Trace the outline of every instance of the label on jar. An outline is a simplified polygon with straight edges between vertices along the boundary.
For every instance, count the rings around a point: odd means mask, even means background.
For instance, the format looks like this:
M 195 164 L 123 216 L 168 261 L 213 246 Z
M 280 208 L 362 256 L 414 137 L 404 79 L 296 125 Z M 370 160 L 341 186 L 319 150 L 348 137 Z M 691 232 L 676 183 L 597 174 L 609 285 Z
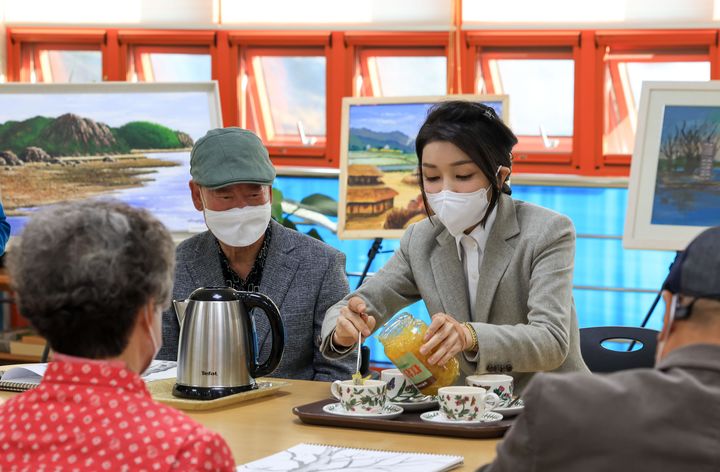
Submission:
M 401 370 L 404 375 L 409 378 L 418 389 L 422 389 L 434 383 L 436 380 L 432 373 L 427 369 L 423 363 L 419 361 L 417 357 L 412 353 L 407 353 L 402 356 L 394 360 L 395 363 L 399 370 Z

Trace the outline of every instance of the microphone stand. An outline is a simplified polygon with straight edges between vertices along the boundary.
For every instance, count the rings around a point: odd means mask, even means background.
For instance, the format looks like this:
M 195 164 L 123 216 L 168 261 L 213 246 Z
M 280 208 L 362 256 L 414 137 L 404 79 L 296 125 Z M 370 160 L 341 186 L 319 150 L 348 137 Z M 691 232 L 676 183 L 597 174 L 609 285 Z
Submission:
M 374 259 L 381 250 L 383 238 L 375 238 L 373 243 L 371 247 L 368 252 L 368 260 L 365 266 L 358 283 L 356 289 L 360 287 L 364 281 L 371 266 Z
M 646 314 L 640 326 L 641 328 L 645 328 L 651 316 L 658 304 L 661 298 L 662 294 L 662 287 L 658 292 L 650 308 Z M 633 340 L 629 346 L 626 352 L 631 352 L 633 349 L 637 341 Z M 669 265 L 669 270 L 673 267 L 674 261 Z M 676 259 L 680 252 L 681 251 L 676 251 Z

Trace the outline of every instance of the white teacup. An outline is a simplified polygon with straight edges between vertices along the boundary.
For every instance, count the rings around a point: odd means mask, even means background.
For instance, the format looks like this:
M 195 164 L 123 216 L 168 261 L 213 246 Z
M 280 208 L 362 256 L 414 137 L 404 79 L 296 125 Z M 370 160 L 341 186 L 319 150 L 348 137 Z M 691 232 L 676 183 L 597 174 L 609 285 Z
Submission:
M 507 407 L 513 400 L 513 377 L 502 374 L 485 374 L 481 375 L 471 375 L 466 378 L 466 384 L 470 386 L 474 386 L 483 388 L 497 395 L 500 399 L 499 407 Z
M 454 421 L 475 421 L 479 420 L 485 412 L 497 407 L 499 403 L 498 396 L 479 387 L 463 386 L 449 386 L 438 389 L 438 400 L 440 408 L 440 412 L 449 420 Z
M 381 371 L 380 375 L 382 380 L 387 382 L 387 390 L 388 400 L 392 402 L 407 402 L 423 396 L 409 379 L 398 369 L 386 369 Z
M 381 413 L 387 401 L 387 383 L 382 380 L 365 380 L 363 385 L 355 385 L 353 380 L 336 380 L 331 384 L 330 389 L 333 396 L 339 400 L 342 407 L 349 413 L 365 414 L 370 413 Z

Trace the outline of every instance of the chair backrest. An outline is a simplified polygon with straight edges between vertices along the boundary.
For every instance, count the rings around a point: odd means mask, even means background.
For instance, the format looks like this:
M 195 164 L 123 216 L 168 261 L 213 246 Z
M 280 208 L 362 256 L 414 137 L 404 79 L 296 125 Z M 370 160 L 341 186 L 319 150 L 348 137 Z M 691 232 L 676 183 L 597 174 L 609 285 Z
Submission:
M 592 372 L 603 373 L 635 368 L 650 368 L 654 366 L 658 331 L 646 328 L 615 326 L 604 326 L 600 327 L 580 328 L 580 341 L 582 356 L 587 366 Z M 627 349 L 617 351 L 608 349 L 601 344 L 605 341 L 616 339 L 627 341 Z M 633 341 L 642 343 L 642 347 L 637 350 L 627 350 L 633 345 Z
M 370 374 L 370 354 L 371 352 L 369 347 L 364 344 L 361 348 L 361 356 L 360 371 L 363 376 Z

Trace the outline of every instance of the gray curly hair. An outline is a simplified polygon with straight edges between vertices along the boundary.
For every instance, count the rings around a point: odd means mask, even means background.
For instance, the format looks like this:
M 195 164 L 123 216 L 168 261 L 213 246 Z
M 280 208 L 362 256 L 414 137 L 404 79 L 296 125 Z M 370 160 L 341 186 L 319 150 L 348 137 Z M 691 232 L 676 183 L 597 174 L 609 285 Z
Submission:
M 13 286 L 18 298 L 20 311 L 47 340 L 56 352 L 88 358 L 105 358 L 119 355 L 126 347 L 140 308 L 152 300 L 161 308 L 169 305 L 172 287 L 175 258 L 174 244 L 167 229 L 148 212 L 114 200 L 90 200 L 56 205 L 40 210 L 32 216 L 22 232 L 20 243 L 10 251 L 8 264 Z

